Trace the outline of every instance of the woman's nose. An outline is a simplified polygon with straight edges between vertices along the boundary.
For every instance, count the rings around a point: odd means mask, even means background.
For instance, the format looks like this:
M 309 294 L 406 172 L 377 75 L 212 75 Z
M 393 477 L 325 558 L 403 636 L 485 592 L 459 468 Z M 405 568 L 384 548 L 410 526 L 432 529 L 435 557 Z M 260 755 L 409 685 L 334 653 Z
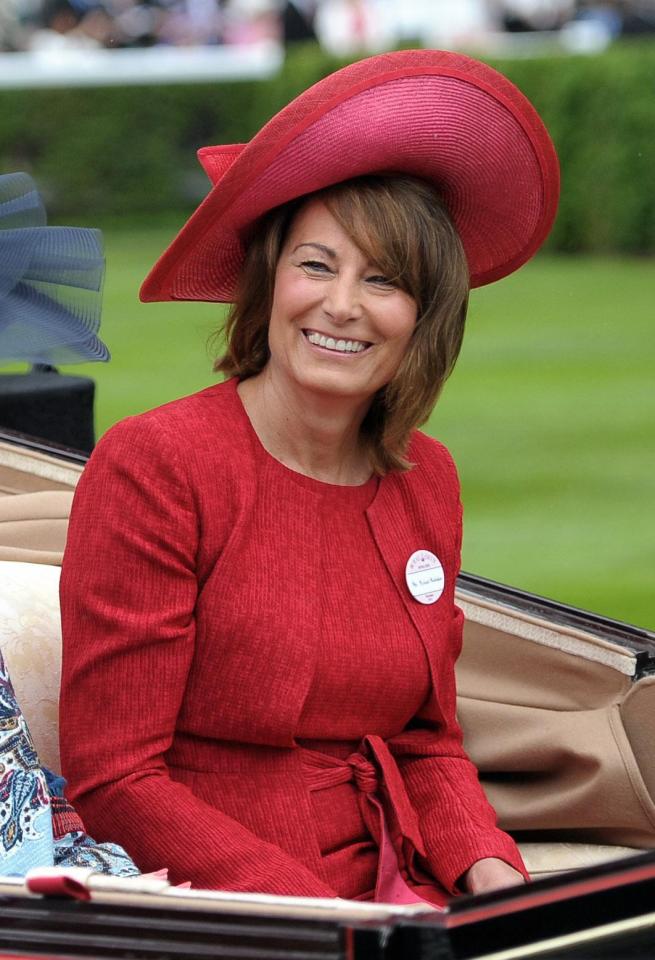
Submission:
M 356 319 L 361 316 L 361 293 L 358 282 L 354 279 L 341 275 L 336 275 L 329 283 L 324 302 L 324 308 L 329 317 L 336 323 L 344 323 L 351 319 Z

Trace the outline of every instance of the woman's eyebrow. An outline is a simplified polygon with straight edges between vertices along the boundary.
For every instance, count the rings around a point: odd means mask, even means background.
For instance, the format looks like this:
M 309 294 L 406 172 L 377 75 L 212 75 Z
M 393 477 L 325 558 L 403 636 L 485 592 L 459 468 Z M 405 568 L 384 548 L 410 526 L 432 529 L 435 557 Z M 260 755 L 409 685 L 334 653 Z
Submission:
M 337 255 L 336 251 L 323 244 L 315 242 L 306 242 L 297 245 L 292 252 L 296 252 L 303 247 L 311 247 L 318 250 L 328 257 L 336 260 Z

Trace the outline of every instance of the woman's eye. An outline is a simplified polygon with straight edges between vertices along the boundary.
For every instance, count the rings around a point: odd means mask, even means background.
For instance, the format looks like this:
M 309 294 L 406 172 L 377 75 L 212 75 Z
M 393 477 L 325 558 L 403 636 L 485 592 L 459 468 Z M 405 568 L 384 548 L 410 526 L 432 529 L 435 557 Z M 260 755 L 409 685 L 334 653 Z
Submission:
M 380 275 L 374 275 L 367 277 L 367 282 L 377 285 L 388 287 L 394 287 L 395 285 L 394 281 L 386 276 Z
M 320 261 L 312 260 L 301 261 L 301 266 L 306 269 L 313 272 L 330 272 L 329 266 L 325 263 Z

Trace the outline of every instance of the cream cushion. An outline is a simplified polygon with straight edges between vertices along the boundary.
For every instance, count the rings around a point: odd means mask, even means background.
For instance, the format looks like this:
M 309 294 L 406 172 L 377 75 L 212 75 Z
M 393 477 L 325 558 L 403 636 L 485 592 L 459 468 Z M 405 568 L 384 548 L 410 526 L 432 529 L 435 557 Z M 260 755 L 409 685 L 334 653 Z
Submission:
M 597 865 L 641 853 L 640 849 L 625 846 L 585 843 L 544 842 L 527 842 L 518 844 L 528 872 L 533 880 L 539 879 Z
M 61 665 L 61 632 L 58 595 L 60 567 L 45 564 L 11 561 L 0 561 L 0 647 L 12 680 L 18 701 L 25 716 L 39 756 L 43 764 L 59 772 L 58 721 L 58 705 Z

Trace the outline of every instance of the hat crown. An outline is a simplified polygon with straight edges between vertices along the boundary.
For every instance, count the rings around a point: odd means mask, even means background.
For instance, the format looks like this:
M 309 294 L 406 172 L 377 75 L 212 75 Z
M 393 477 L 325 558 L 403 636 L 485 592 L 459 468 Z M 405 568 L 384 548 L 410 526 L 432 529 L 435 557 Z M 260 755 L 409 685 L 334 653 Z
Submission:
M 559 185 L 557 157 L 545 127 L 531 104 L 509 80 L 492 68 L 465 55 L 445 51 L 415 50 L 383 54 L 353 63 L 315 83 L 270 119 L 247 144 L 202 148 L 198 156 L 214 187 L 155 267 L 142 287 L 142 300 L 181 299 L 232 300 L 244 253 L 243 240 L 259 217 L 277 205 L 347 179 L 369 173 L 405 171 L 432 182 L 440 192 L 460 234 L 468 258 L 472 287 L 491 282 L 511 272 L 531 257 L 545 239 L 555 215 Z

